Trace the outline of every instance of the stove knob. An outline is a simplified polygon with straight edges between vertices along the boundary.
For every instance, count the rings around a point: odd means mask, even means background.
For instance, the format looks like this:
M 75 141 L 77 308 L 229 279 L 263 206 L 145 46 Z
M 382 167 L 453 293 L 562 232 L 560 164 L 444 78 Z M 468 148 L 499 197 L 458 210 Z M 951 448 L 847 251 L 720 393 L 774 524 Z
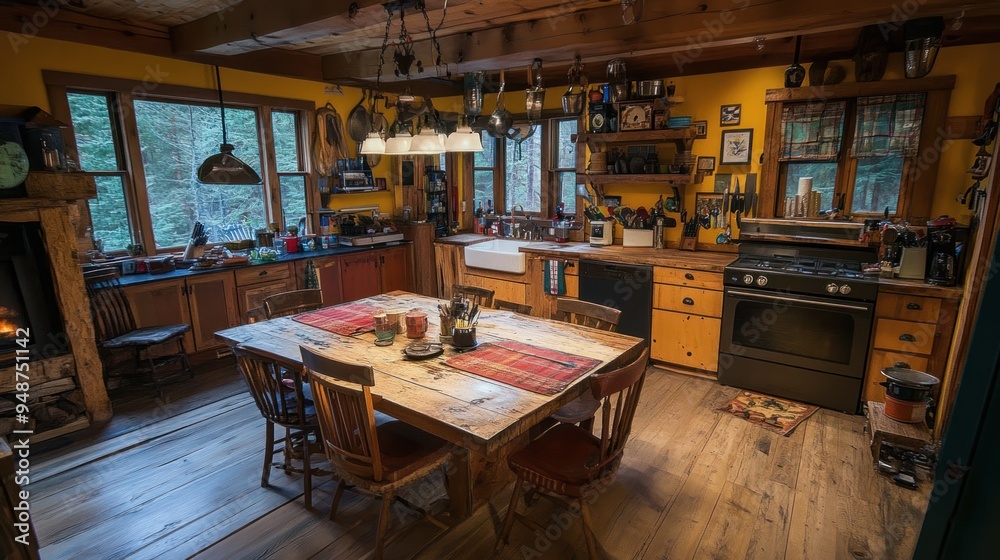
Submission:
M 839 289 L 838 285 L 834 283 L 831 283 L 826 286 L 826 291 L 831 294 L 835 294 L 837 293 Z
M 850 286 L 845 284 L 846 285 L 841 286 L 839 290 L 841 294 L 846 295 L 850 294 L 852 290 Z
M 762 287 L 767 285 L 768 281 L 767 277 L 763 276 L 759 276 L 757 279 L 757 285 Z
M 747 274 L 743 276 L 743 282 L 748 285 L 753 283 L 754 279 L 753 275 Z

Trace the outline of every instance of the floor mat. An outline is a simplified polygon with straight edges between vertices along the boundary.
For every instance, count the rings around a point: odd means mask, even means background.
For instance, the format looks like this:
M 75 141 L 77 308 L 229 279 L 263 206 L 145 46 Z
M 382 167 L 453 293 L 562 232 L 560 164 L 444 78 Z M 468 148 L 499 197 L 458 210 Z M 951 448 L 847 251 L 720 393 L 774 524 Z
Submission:
M 742 391 L 741 393 L 718 409 L 735 415 L 771 431 L 787 436 L 801 423 L 814 413 L 819 407 L 748 391 Z

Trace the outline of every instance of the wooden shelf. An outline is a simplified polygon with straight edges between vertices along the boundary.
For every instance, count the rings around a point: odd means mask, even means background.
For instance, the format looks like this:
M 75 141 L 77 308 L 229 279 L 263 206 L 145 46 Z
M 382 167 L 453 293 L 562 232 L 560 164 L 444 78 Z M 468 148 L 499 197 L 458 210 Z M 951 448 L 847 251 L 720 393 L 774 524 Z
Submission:
M 594 185 L 623 184 L 652 183 L 665 183 L 678 185 L 682 185 L 691 183 L 693 179 L 692 175 L 686 174 L 579 174 L 578 177 L 583 176 L 584 180 Z
M 697 135 L 696 130 L 692 127 L 681 129 L 674 129 L 639 131 L 612 133 L 582 133 L 571 136 L 571 140 L 576 143 L 589 143 L 593 142 L 609 144 L 624 143 L 662 142 L 685 141 L 693 141 Z

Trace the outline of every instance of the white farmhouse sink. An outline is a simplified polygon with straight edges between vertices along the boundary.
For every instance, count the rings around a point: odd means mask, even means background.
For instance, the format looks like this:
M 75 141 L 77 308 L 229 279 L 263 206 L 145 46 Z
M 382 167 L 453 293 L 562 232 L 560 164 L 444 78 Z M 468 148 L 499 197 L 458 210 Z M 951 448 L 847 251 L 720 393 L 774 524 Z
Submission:
M 468 267 L 472 267 L 517 274 L 524 274 L 526 270 L 526 255 L 519 252 L 519 248 L 530 244 L 530 242 L 504 239 L 496 239 L 489 241 L 467 246 L 464 249 L 465 262 Z

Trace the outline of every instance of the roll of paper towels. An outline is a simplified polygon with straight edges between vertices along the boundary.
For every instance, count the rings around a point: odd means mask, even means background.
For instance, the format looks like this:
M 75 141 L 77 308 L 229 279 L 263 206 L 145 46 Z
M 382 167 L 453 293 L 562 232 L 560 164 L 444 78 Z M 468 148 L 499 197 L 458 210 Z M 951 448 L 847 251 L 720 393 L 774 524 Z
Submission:
M 800 177 L 798 185 L 798 195 L 805 197 L 812 191 L 813 179 L 812 177 Z

